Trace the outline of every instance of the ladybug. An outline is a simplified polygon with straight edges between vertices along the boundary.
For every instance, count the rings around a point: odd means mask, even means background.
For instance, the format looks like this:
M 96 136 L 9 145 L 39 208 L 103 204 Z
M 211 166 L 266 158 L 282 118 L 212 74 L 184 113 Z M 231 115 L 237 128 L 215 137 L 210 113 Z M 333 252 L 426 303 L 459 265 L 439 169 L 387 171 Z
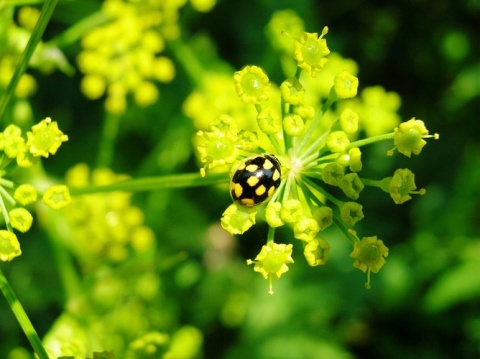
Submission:
M 231 179 L 230 186 L 230 193 L 234 202 L 243 206 L 248 207 L 259 205 L 269 200 L 281 183 L 281 167 L 280 163 L 276 157 L 272 155 L 257 155 L 245 159 L 236 169 Z

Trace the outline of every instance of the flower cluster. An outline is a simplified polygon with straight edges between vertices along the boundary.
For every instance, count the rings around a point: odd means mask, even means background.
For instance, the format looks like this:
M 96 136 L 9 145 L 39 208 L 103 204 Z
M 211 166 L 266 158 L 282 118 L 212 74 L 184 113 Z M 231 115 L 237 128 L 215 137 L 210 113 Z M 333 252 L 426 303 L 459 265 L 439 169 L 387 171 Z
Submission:
M 64 213 L 73 234 L 64 238 L 66 246 L 71 250 L 76 253 L 79 258 L 95 262 L 106 259 L 113 262 L 119 262 L 125 260 L 131 251 L 135 253 L 144 253 L 149 251 L 154 244 L 154 235 L 152 230 L 144 224 L 144 215 L 141 209 L 131 204 L 131 193 L 121 192 L 112 192 L 78 196 L 73 199 L 71 205 L 64 209 Z M 126 179 L 126 176 L 118 175 L 107 169 L 97 169 L 90 172 L 87 164 L 78 164 L 67 172 L 66 183 L 70 189 L 85 187 L 92 185 L 106 185 Z
M 37 201 L 38 191 L 33 185 L 27 183 L 18 185 L 13 181 L 8 179 L 8 175 L 14 167 L 30 168 L 42 157 L 48 157 L 55 154 L 62 143 L 68 140 L 68 136 L 59 129 L 57 123 L 48 117 L 32 127 L 26 134 L 27 138 L 23 137 L 21 128 L 12 124 L 7 126 L 4 131 L 0 133 L 0 151 L 2 151 L 2 160 L 0 164 L 0 204 L 2 215 L 6 225 L 6 229 L 0 229 L 0 261 L 9 261 L 21 254 L 20 245 L 14 230 L 24 233 L 30 229 L 33 221 L 32 215 L 25 207 Z M 42 192 L 42 202 L 52 209 L 61 209 L 70 202 L 70 193 L 65 185 L 51 185 Z
M 69 357 L 80 358 L 91 358 L 91 351 L 99 347 L 113 348 L 116 355 L 126 359 L 149 358 L 198 358 L 202 346 L 203 338 L 201 331 L 195 327 L 187 325 L 173 327 L 169 316 L 151 314 L 158 313 L 173 304 L 164 297 L 162 278 L 153 270 L 146 269 L 145 263 L 130 263 L 125 266 L 103 266 L 86 280 L 82 282 L 82 289 L 72 300 L 67 303 L 65 311 L 58 317 L 44 337 L 43 344 L 51 358 Z M 113 351 L 111 356 L 97 356 L 103 358 L 114 358 Z
M 321 34 L 305 32 L 299 35 L 292 45 L 293 57 L 296 63 L 295 74 L 284 81 L 277 89 L 263 69 L 254 65 L 246 66 L 234 74 L 234 87 L 241 101 L 248 105 L 253 105 L 256 111 L 256 127 L 243 129 L 235 119 L 227 115 L 219 116 L 211 122 L 207 130 L 198 132 L 198 153 L 203 166 L 201 170 L 203 176 L 209 171 L 228 171 L 232 174 L 245 159 L 254 155 L 265 154 L 276 157 L 281 165 L 281 183 L 264 206 L 242 205 L 241 201 L 231 204 L 223 214 L 221 225 L 232 234 L 242 234 L 256 222 L 257 212 L 264 210 L 265 219 L 270 228 L 267 241 L 256 258 L 246 262 L 271 283 L 269 293 L 273 293 L 272 282 L 288 270 L 288 264 L 292 263 L 293 245 L 275 243 L 275 229 L 286 224 L 292 228 L 294 237 L 302 244 L 305 258 L 311 267 L 327 263 L 330 246 L 321 233 L 334 222 L 352 242 L 353 250 L 350 256 L 355 259 L 354 266 L 367 273 L 369 286 L 371 272 L 377 273 L 383 265 L 389 249 L 375 236 L 359 238 L 354 229 L 356 223 L 364 218 L 363 207 L 358 201 L 365 186 L 377 187 L 389 193 L 395 203 L 400 204 L 410 199 L 412 194 L 425 194 L 425 189 L 417 190 L 412 171 L 398 168 L 392 176 L 381 179 L 367 179 L 359 175 L 363 167 L 361 147 L 378 141 L 393 140 L 394 147 L 387 155 L 392 155 L 395 150 L 409 157 L 420 153 L 427 138 L 439 136 L 429 134 L 423 121 L 414 118 L 395 127 L 395 122 L 386 134 L 381 127 L 374 135 L 359 139 L 363 118 L 368 116 L 368 103 L 355 100 L 360 80 L 348 70 L 339 70 L 329 79 L 321 75 L 328 62 L 329 49 L 325 37 L 329 29 L 325 27 Z M 308 89 L 316 80 L 329 81 L 321 86 L 313 86 L 316 96 L 310 96 Z M 318 88 L 329 86 L 326 97 L 322 97 Z M 386 95 L 382 88 L 379 95 Z
M 181 2 L 168 2 L 153 0 L 142 1 L 124 0 L 106 0 L 102 6 L 102 12 L 109 20 L 106 24 L 96 27 L 84 36 L 82 40 L 83 49 L 77 59 L 80 70 L 85 74 L 81 82 L 81 89 L 85 96 L 91 99 L 98 99 L 106 94 L 105 107 L 108 112 L 116 114 L 125 113 L 127 105 L 127 95 L 131 94 L 136 104 L 142 107 L 150 105 L 157 101 L 159 93 L 155 82 L 168 83 L 175 77 L 175 68 L 173 63 L 168 57 L 161 55 L 165 47 L 165 43 L 178 37 L 180 32 L 177 22 L 179 8 L 185 3 Z M 215 1 L 195 1 L 197 9 L 201 11 L 207 11 L 214 5 Z

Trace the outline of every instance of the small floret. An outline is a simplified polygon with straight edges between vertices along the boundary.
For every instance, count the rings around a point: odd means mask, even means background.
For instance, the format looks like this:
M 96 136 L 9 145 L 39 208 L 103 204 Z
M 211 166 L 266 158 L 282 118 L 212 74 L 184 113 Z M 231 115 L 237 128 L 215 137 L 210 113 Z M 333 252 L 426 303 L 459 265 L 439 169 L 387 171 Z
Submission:
M 240 71 L 235 72 L 234 77 L 234 86 L 238 95 L 243 102 L 247 104 L 259 104 L 268 100 L 269 98 L 268 91 L 270 84 L 269 79 L 265 72 L 259 66 L 246 66 Z
M 309 265 L 312 266 L 324 265 L 327 262 L 330 248 L 330 245 L 324 240 L 320 238 L 315 238 L 308 242 L 305 246 L 304 251 L 304 255 Z
M 52 121 L 50 117 L 48 117 L 32 127 L 32 131 L 27 132 L 27 141 L 26 145 L 29 151 L 35 156 L 49 157 L 50 154 L 54 155 L 62 143 L 68 140 L 68 136 L 66 135 L 59 129 L 56 121 Z
M 293 244 L 278 244 L 271 241 L 262 247 L 261 252 L 256 256 L 255 260 L 247 260 L 247 264 L 255 264 L 254 270 L 262 275 L 265 279 L 269 280 L 269 294 L 273 294 L 272 280 L 280 278 L 282 274 L 283 274 L 289 270 L 288 265 L 289 264 L 294 262 L 292 258 Z
M 368 272 L 368 277 L 366 287 L 370 288 L 370 272 L 377 273 L 383 266 L 386 262 L 385 259 L 388 255 L 389 250 L 384 244 L 382 240 L 378 239 L 374 236 L 370 237 L 365 237 L 355 243 L 354 248 L 349 256 L 355 259 L 353 266 L 364 272 Z
M 224 212 L 221 219 L 221 226 L 231 234 L 242 234 L 255 224 L 256 208 L 249 208 L 237 205 L 238 204 L 231 204 Z
M 10 261 L 14 258 L 20 255 L 21 253 L 20 245 L 17 238 L 15 234 L 9 231 L 5 230 L 0 230 L 0 261 Z
M 327 41 L 323 38 L 328 32 L 328 27 L 325 26 L 320 36 L 316 33 L 310 33 L 304 32 L 295 43 L 294 58 L 297 62 L 297 65 L 309 73 L 311 77 L 316 77 L 316 73 L 322 69 L 328 61 L 326 57 L 330 52 L 327 46 Z
M 42 202 L 49 207 L 56 210 L 62 209 L 66 206 L 71 203 L 71 198 L 70 193 L 67 186 L 63 185 L 52 185 L 47 189 L 42 198 Z
M 359 82 L 357 77 L 354 76 L 347 71 L 343 71 L 336 76 L 335 75 L 333 90 L 336 99 L 347 99 L 352 98 L 356 96 Z

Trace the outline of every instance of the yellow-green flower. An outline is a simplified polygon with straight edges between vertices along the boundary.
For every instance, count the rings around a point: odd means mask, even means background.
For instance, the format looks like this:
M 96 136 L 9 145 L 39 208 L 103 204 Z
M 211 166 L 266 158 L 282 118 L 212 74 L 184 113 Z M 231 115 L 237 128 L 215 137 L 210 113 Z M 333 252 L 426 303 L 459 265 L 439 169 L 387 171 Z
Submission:
M 332 131 L 327 138 L 327 145 L 329 149 L 333 152 L 345 152 L 350 144 L 350 142 L 345 132 L 343 131 Z
M 303 215 L 303 210 L 302 205 L 300 201 L 296 199 L 288 199 L 282 203 L 282 206 L 280 212 L 280 217 L 284 222 L 289 223 L 294 223 L 298 221 Z
M 341 206 L 340 211 L 340 216 L 347 226 L 352 227 L 359 221 L 364 218 L 363 210 L 363 206 L 358 203 L 354 202 L 346 202 Z
M 387 177 L 381 181 L 381 187 L 385 192 L 389 193 L 392 198 L 396 204 L 401 204 L 411 199 L 411 195 L 414 194 L 424 195 L 427 191 L 424 189 L 416 190 L 415 177 L 412 171 L 406 168 L 404 169 L 397 169 L 394 173 L 393 177 Z
M 343 71 L 336 76 L 335 76 L 333 89 L 336 99 L 347 99 L 352 98 L 356 96 L 359 82 L 357 77 L 354 76 L 347 71 Z
M 339 119 L 342 130 L 349 134 L 352 134 L 358 131 L 358 125 L 359 117 L 357 113 L 349 108 L 345 108 L 340 115 Z
M 29 151 L 33 156 L 37 156 L 49 157 L 49 154 L 54 155 L 62 143 L 68 140 L 68 136 L 66 135 L 59 129 L 56 121 L 52 121 L 50 117 L 48 117 L 32 127 L 32 131 L 27 132 L 27 141 L 26 145 Z
M 265 134 L 270 135 L 276 135 L 282 131 L 282 121 L 280 115 L 274 110 L 270 107 L 266 107 L 258 114 L 257 118 L 257 122 L 259 127 Z
M 396 149 L 401 153 L 408 157 L 410 157 L 412 153 L 418 155 L 427 142 L 424 139 L 429 133 L 425 126 L 423 121 L 413 118 L 406 122 L 401 123 L 399 127 L 395 128 L 394 135 L 394 144 Z
M 285 224 L 285 223 L 281 218 L 280 214 L 282 206 L 280 202 L 278 202 L 270 201 L 267 205 L 266 209 L 265 210 L 265 218 L 269 226 L 275 228 L 275 227 L 279 227 Z
M 84 261 L 89 261 L 89 265 L 107 261 L 120 262 L 125 260 L 134 253 L 146 253 L 151 250 L 155 243 L 155 236 L 152 230 L 144 224 L 145 216 L 141 209 L 131 204 L 131 193 L 117 191 L 106 193 L 99 193 L 74 197 L 71 204 L 62 211 L 66 218 L 72 231 L 71 235 L 64 238 L 65 244 L 75 252 Z M 78 164 L 68 171 L 65 180 L 69 188 L 107 185 L 128 179 L 126 175 L 116 174 L 110 169 L 104 168 L 91 171 L 86 164 Z
M 37 200 L 37 191 L 33 185 L 29 184 L 23 184 L 16 188 L 16 189 L 14 193 L 14 199 L 19 203 L 24 206 L 34 202 Z
M 304 88 L 297 78 L 289 78 L 282 83 L 280 87 L 281 96 L 284 102 L 294 105 L 299 105 L 303 102 L 303 98 L 305 94 L 305 90 Z
M 42 198 L 42 202 L 49 207 L 56 210 L 63 208 L 71 203 L 71 198 L 70 193 L 67 186 L 63 185 L 52 185 L 44 193 Z
M 358 172 L 362 170 L 361 154 L 361 150 L 357 147 L 354 147 L 349 149 L 348 153 L 349 157 L 349 169 L 353 172 Z
M 265 279 L 269 280 L 269 294 L 273 294 L 272 280 L 280 278 L 282 274 L 289 270 L 288 265 L 289 264 L 294 262 L 292 258 L 293 244 L 278 244 L 271 241 L 262 247 L 261 252 L 256 256 L 255 260 L 247 260 L 247 264 L 255 264 L 254 270 L 262 275 Z
M 15 125 L 11 124 L 10 123 L 0 135 L 0 147 L 5 153 L 8 158 L 15 158 L 26 150 L 24 137 L 23 139 L 22 134 L 21 128 Z
M 345 174 L 345 168 L 339 164 L 335 162 L 331 162 L 324 167 L 323 168 L 321 173 L 322 179 L 325 183 L 332 185 L 337 186 L 339 185 L 341 180 Z
M 201 172 L 203 177 L 207 169 L 217 169 L 225 172 L 228 171 L 228 166 L 237 161 L 238 151 L 235 145 L 239 138 L 232 120 L 229 116 L 219 116 L 209 127 L 209 131 L 197 131 L 197 148 L 203 167 Z
M 385 259 L 388 255 L 388 248 L 384 245 L 383 241 L 377 238 L 377 236 L 370 237 L 365 237 L 355 243 L 354 248 L 349 256 L 355 259 L 354 263 L 354 267 L 359 269 L 364 272 L 369 271 L 376 273 L 379 271 L 386 262 Z
M 424 190 L 416 191 L 412 173 L 405 169 L 398 170 L 393 176 L 382 180 L 365 178 L 361 173 L 363 146 L 377 142 L 394 140 L 396 148 L 402 153 L 419 152 L 426 137 L 431 137 L 426 130 L 422 131 L 422 122 L 403 125 L 391 132 L 398 123 L 392 120 L 400 102 L 397 95 L 376 87 L 364 92 L 361 98 L 356 98 L 359 82 L 357 64 L 334 54 L 334 60 L 325 65 L 330 52 L 324 38 L 329 29 L 325 27 L 321 35 L 305 32 L 294 37 L 288 30 L 279 30 L 286 41 L 276 38 L 272 31 L 279 23 L 292 21 L 296 32 L 302 25 L 289 11 L 275 16 L 268 29 L 282 55 L 281 61 L 283 70 L 291 72 L 278 88 L 270 82 L 264 71 L 258 66 L 247 66 L 234 74 L 234 87 L 239 97 L 254 113 L 235 111 L 234 117 L 227 106 L 223 121 L 216 120 L 206 129 L 205 124 L 199 129 L 197 141 L 200 158 L 203 166 L 200 170 L 202 177 L 207 170 L 228 171 L 232 175 L 231 182 L 239 193 L 248 188 L 252 202 L 232 204 L 223 214 L 221 224 L 230 234 L 242 234 L 255 223 L 257 213 L 269 226 L 267 242 L 255 261 L 249 260 L 248 264 L 255 264 L 255 270 L 270 280 L 270 294 L 272 278 L 277 278 L 288 269 L 287 263 L 291 260 L 291 245 L 278 245 L 273 242 L 277 228 L 283 226 L 292 228 L 294 237 L 303 241 L 305 259 L 312 266 L 324 264 L 327 260 L 329 244 L 317 237 L 318 233 L 335 222 L 351 242 L 360 241 L 353 226 L 364 217 L 362 205 L 356 202 L 365 186 L 377 187 L 389 193 L 397 204 L 404 202 L 414 193 L 424 194 Z M 367 263 L 369 273 L 379 269 L 378 263 Z M 289 42 L 294 49 L 293 60 L 286 55 Z M 268 188 L 269 198 L 265 207 L 260 200 Z M 213 91 L 209 96 L 221 98 L 218 103 L 227 103 L 219 93 Z M 271 162 L 262 158 L 272 158 L 279 168 L 271 172 Z M 356 265 L 361 266 L 365 258 L 360 255 Z M 244 161 L 258 157 L 257 163 Z M 371 136 L 372 128 L 381 132 Z M 245 119 L 256 119 L 255 124 Z M 290 43 L 298 37 L 295 44 Z
M 312 266 L 324 265 L 327 262 L 330 248 L 330 245 L 324 240 L 320 238 L 315 238 L 308 242 L 305 246 L 304 251 L 304 255 L 309 265 Z
M 308 72 L 312 77 L 316 77 L 316 72 L 320 71 L 328 61 L 326 57 L 330 52 L 327 46 L 327 41 L 323 38 L 328 32 L 328 27 L 325 26 L 320 36 L 316 33 L 310 33 L 304 32 L 295 43 L 294 58 L 297 62 L 298 66 Z
M 294 232 L 294 237 L 303 241 L 308 242 L 312 240 L 317 234 L 320 230 L 320 227 L 317 221 L 313 218 L 303 217 L 295 223 L 293 228 Z
M 20 255 L 21 253 L 20 245 L 17 238 L 15 234 L 6 230 L 0 230 L 0 261 L 9 261 L 16 257 Z
M 333 212 L 331 208 L 327 206 L 322 206 L 320 207 L 316 207 L 313 212 L 313 217 L 317 222 L 319 226 L 321 231 L 325 229 L 330 226 L 333 222 Z
M 242 234 L 250 228 L 255 222 L 256 209 L 254 208 L 241 207 L 236 204 L 231 204 L 224 212 L 222 216 L 221 222 L 221 226 L 231 234 Z
M 240 71 L 235 72 L 234 77 L 234 86 L 238 95 L 243 102 L 247 104 L 259 104 L 268 100 L 269 96 L 268 92 L 270 84 L 269 79 L 265 72 L 259 66 L 246 66 Z
M 342 179 L 340 183 L 341 188 L 345 194 L 345 195 L 354 200 L 358 199 L 360 192 L 364 189 L 364 185 L 360 179 L 357 173 L 347 173 Z
M 9 217 L 13 228 L 21 232 L 26 232 L 31 228 L 33 220 L 33 218 L 29 211 L 28 211 L 24 208 L 19 207 L 12 209 L 9 213 Z
M 273 47 L 278 50 L 290 55 L 294 43 L 294 39 L 299 37 L 304 31 L 304 27 L 303 20 L 292 10 L 288 9 L 286 10 L 279 10 L 274 13 L 266 28 L 267 34 Z

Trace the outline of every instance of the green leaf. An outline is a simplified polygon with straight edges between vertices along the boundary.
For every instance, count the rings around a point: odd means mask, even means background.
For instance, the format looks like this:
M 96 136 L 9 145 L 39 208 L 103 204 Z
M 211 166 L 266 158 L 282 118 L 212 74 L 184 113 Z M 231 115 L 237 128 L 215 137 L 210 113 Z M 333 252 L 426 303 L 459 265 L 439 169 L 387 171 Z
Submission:
M 480 296 L 480 262 L 469 261 L 463 263 L 456 267 L 450 269 L 434 283 L 425 296 L 424 307 L 428 312 L 438 312 L 443 311 L 454 305 L 470 300 L 476 297 Z

